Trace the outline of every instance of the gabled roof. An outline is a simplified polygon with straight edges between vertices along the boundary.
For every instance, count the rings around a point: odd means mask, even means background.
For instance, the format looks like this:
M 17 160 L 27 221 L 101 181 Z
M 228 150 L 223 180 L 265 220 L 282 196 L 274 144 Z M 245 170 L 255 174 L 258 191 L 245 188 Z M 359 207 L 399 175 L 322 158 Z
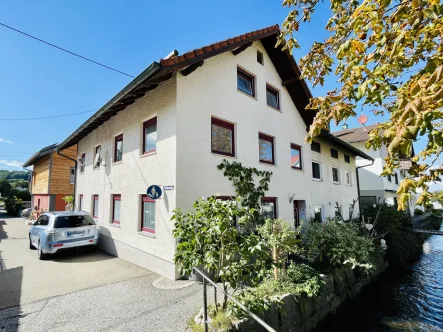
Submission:
M 56 149 L 58 145 L 57 143 L 43 148 L 37 152 L 28 160 L 21 166 L 23 167 L 27 167 L 33 165 L 38 161 L 44 156 L 49 154 L 56 150 Z
M 340 131 L 332 132 L 332 136 L 333 135 L 348 143 L 364 142 L 368 140 L 369 140 L 369 135 L 368 137 L 369 132 L 377 126 L 376 124 L 363 127 L 349 129 L 345 129 Z
M 199 48 L 181 55 L 176 55 L 166 59 L 162 59 L 158 62 L 154 62 L 123 89 L 98 111 L 87 120 L 72 134 L 58 146 L 58 150 L 65 149 L 75 144 L 99 126 L 144 95 L 150 90 L 157 88 L 159 83 L 171 78 L 174 73 L 180 70 L 184 70 L 190 73 L 203 64 L 206 59 L 228 51 L 240 52 L 255 41 L 260 40 L 282 80 L 282 84 L 286 87 L 303 120 L 308 128 L 311 125 L 315 116 L 315 111 L 305 109 L 312 95 L 304 80 L 300 79 L 300 70 L 294 59 L 288 50 L 283 51 L 281 46 L 275 47 L 280 30 L 277 24 L 269 27 L 244 34 L 219 42 Z
M 368 160 L 374 160 L 373 158 L 365 153 L 359 149 L 356 148 L 350 144 L 343 140 L 324 130 L 322 130 L 319 136 L 335 143 L 345 149 L 356 155 Z

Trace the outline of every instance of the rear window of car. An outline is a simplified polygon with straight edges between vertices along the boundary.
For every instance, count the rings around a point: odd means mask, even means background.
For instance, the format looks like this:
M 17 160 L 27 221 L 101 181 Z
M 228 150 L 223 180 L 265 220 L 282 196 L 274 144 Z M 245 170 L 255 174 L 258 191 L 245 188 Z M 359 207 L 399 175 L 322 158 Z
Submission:
M 93 219 L 90 215 L 83 215 L 79 216 L 61 216 L 57 217 L 54 224 L 54 228 L 69 228 L 86 226 L 90 226 L 95 225 L 95 223 Z

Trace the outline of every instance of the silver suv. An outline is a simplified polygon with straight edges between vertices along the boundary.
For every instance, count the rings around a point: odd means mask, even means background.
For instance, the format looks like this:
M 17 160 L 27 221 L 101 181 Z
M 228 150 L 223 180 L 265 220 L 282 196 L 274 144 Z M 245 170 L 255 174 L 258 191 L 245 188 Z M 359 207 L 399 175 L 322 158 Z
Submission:
M 88 213 L 81 211 L 75 211 L 71 212 L 51 212 L 42 214 L 31 226 L 29 232 L 29 245 L 30 249 L 38 248 L 38 256 L 40 260 L 46 259 L 49 254 L 53 254 L 62 249 L 86 246 L 96 246 L 99 235 L 99 227 Z

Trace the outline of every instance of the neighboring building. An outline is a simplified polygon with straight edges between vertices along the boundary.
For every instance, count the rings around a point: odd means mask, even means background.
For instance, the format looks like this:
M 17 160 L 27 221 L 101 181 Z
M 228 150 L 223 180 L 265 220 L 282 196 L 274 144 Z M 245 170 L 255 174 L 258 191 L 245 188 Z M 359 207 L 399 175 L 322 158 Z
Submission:
M 407 176 L 407 172 L 411 165 L 411 161 L 410 157 L 403 158 L 400 162 L 400 168 L 394 169 L 394 174 L 384 177 L 380 176 L 386 163 L 384 159 L 387 155 L 387 150 L 384 146 L 378 150 L 368 150 L 367 152 L 374 160 L 373 164 L 358 157 L 356 162 L 358 167 L 360 190 L 361 207 L 363 211 L 365 205 L 370 205 L 383 201 L 392 206 L 397 206 L 397 192 L 400 182 Z M 368 133 L 377 125 L 372 125 L 359 128 L 345 129 L 331 133 L 335 136 L 361 150 L 366 150 L 365 144 L 369 139 Z M 408 204 L 408 210 L 412 216 L 414 213 L 414 203 L 412 199 Z M 411 150 L 411 156 L 415 153 Z
M 355 156 L 372 159 L 361 151 L 325 132 L 311 145 L 303 141 L 316 113 L 305 109 L 311 95 L 292 56 L 275 45 L 279 31 L 278 26 L 273 26 L 153 63 L 141 74 L 64 141 L 59 147 L 63 149 L 78 145 L 77 199 L 76 207 L 90 212 L 98 220 L 101 230 L 100 246 L 106 251 L 172 279 L 179 277 L 173 258 L 176 242 L 172 235 L 173 223 L 170 219 L 176 207 L 185 211 L 191 208 L 196 199 L 218 193 L 225 197 L 235 196 L 235 188 L 217 167 L 225 159 L 240 162 L 245 166 L 273 172 L 269 190 L 262 202 L 262 213 L 272 217 L 280 217 L 296 224 L 308 218 L 323 219 L 337 215 L 336 201 L 344 217 L 348 217 L 353 200 L 357 199 L 355 168 Z M 159 185 L 166 189 L 160 199 L 152 200 L 145 195 L 149 185 Z
M 64 211 L 66 204 L 63 199 L 63 197 L 74 194 L 75 169 L 73 161 L 61 156 L 56 152 L 57 144 L 53 144 L 40 150 L 36 153 L 27 161 L 23 165 L 23 167 L 33 166 L 31 181 L 31 206 L 35 214 L 48 211 Z M 75 159 L 77 155 L 77 149 L 75 145 L 65 150 L 61 151 L 61 153 Z

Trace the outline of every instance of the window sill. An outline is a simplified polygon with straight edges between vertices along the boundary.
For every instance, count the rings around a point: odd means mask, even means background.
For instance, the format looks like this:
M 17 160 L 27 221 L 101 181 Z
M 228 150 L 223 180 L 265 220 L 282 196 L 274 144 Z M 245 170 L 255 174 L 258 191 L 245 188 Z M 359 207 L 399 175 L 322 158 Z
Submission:
M 123 163 L 122 161 L 118 161 L 111 164 L 114 166 L 115 165 L 119 165 Z
M 346 184 L 348 187 L 352 187 L 352 184 Z
M 268 107 L 272 109 L 281 113 L 282 113 L 282 110 L 278 108 L 276 108 L 268 104 L 267 105 Z
M 211 151 L 211 154 L 217 156 L 225 158 L 238 159 L 238 157 L 236 156 L 232 156 L 216 153 Z
M 291 167 L 292 170 L 297 171 L 305 171 L 301 168 L 299 168 Z
M 109 225 L 116 228 L 121 228 L 120 224 L 110 223 Z
M 336 185 L 340 185 L 342 183 L 334 181 L 332 182 Z
M 259 161 L 259 164 L 270 166 L 277 167 L 277 165 L 275 164 L 273 164 L 265 162 Z
M 152 238 L 156 238 L 155 233 L 151 233 L 142 231 L 138 231 L 138 234 L 143 236 Z
M 313 178 L 312 180 L 315 181 L 320 182 L 324 181 L 321 179 Z
M 93 172 L 94 171 L 100 170 L 100 167 L 97 167 L 93 168 Z
M 152 150 L 154 151 L 147 152 L 143 154 L 140 155 L 140 158 L 148 157 L 153 155 L 157 154 L 157 150 Z
M 238 89 L 237 90 L 238 92 L 255 100 L 256 101 L 257 101 L 257 97 L 249 94 Z

